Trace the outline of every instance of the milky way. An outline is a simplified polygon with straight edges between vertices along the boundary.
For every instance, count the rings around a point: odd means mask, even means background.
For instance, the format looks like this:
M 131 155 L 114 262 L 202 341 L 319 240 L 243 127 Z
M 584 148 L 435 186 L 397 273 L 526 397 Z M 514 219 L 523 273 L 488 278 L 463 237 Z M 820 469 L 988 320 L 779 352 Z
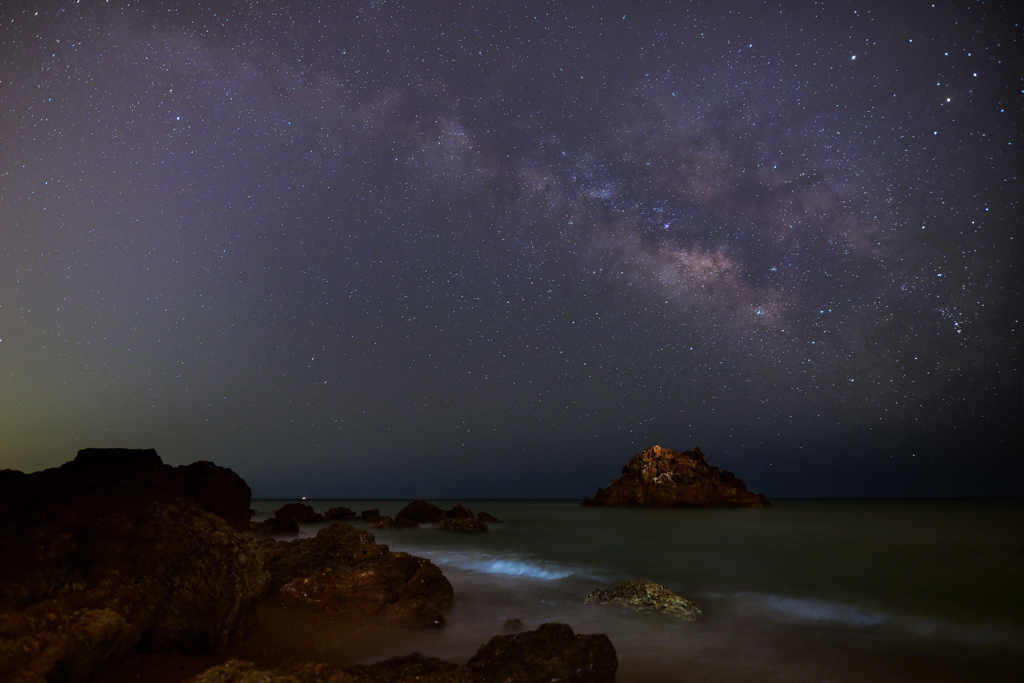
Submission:
M 83 446 L 154 446 L 169 463 L 211 459 L 237 470 L 262 496 L 579 496 L 605 483 L 633 453 L 655 443 L 684 450 L 695 445 L 768 495 L 1024 495 L 1022 415 L 1021 261 L 1022 29 L 1009 5 L 953 3 L 902 11 L 896 3 L 802 4 L 607 2 L 583 9 L 575 3 L 211 2 L 195 8 L 160 2 L 22 2 L 0 8 L 0 465 L 32 471 L 61 463 Z

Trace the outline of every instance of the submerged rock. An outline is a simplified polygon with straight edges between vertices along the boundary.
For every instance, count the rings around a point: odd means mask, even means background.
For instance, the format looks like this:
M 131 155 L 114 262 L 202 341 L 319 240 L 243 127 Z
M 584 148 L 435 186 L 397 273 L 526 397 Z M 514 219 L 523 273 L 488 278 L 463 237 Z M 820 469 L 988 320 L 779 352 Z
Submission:
M 485 532 L 489 530 L 487 524 L 471 516 L 469 517 L 455 517 L 442 519 L 438 524 L 438 528 L 449 531 L 468 533 Z
M 375 529 L 402 529 L 417 526 L 417 523 L 411 520 L 400 517 L 380 516 L 371 526 Z
M 586 498 L 581 502 L 582 506 L 657 507 L 771 507 L 766 495 L 751 493 L 742 481 L 732 473 L 710 465 L 699 447 L 683 453 L 656 445 L 637 454 L 622 469 L 622 477 L 613 480 L 609 486 L 598 491 L 593 499 Z
M 409 625 L 440 628 L 445 624 L 442 612 L 450 608 L 453 602 L 453 588 L 438 568 L 428 560 L 402 552 L 391 552 L 386 545 L 376 543 L 372 534 L 341 522 L 336 522 L 318 532 L 315 537 L 280 543 L 268 556 L 272 590 L 293 600 L 340 612 L 353 611 L 391 616 Z
M 570 683 L 613 683 L 618 663 L 614 647 L 605 634 L 575 634 L 567 624 L 549 623 L 534 630 L 508 635 L 496 635 L 469 660 L 467 667 L 473 675 L 472 681 L 495 683 L 509 681 L 528 682 L 556 681 Z
M 589 594 L 585 600 L 585 604 L 616 604 L 640 611 L 657 611 L 688 620 L 695 620 L 702 615 L 702 611 L 686 599 L 659 584 L 644 580 L 631 580 L 619 584 L 609 589 L 596 589 Z

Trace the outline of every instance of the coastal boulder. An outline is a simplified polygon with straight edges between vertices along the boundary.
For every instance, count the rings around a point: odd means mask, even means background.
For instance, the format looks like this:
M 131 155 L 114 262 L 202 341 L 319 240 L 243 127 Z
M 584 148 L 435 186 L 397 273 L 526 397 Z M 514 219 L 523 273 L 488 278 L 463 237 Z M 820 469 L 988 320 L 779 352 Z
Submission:
M 320 663 L 304 663 L 286 669 L 260 670 L 251 663 L 233 660 L 209 669 L 190 679 L 187 683 L 550 683 L 610 683 L 614 681 L 618 663 L 614 648 L 605 634 L 577 635 L 566 624 L 545 624 L 534 631 L 493 637 L 463 666 L 415 653 L 392 658 L 368 665 L 355 665 L 342 670 Z
M 318 532 L 315 537 L 280 543 L 275 556 L 270 557 L 271 589 L 280 595 L 300 602 L 339 612 L 353 611 L 391 616 L 406 624 L 440 629 L 444 624 L 442 612 L 450 608 L 453 602 L 453 588 L 438 568 L 428 560 L 400 552 L 391 552 L 386 545 L 376 543 L 372 534 L 341 522 L 336 522 Z
M 446 511 L 436 505 L 420 500 L 416 500 L 409 504 L 398 513 L 394 519 L 382 526 L 374 528 L 401 528 L 423 524 L 435 524 L 437 528 L 449 531 L 466 532 L 483 532 L 489 530 L 484 520 L 475 518 L 471 510 L 460 504 L 456 503 L 453 507 Z
M 274 513 L 275 518 L 294 522 L 298 524 L 323 522 L 327 518 L 322 514 L 318 513 L 309 505 L 301 503 L 290 503 L 283 506 Z
M 640 611 L 656 611 L 688 620 L 695 620 L 702 615 L 702 611 L 690 602 L 663 586 L 654 582 L 643 580 L 631 580 L 619 584 L 609 589 L 596 589 L 589 594 L 585 600 L 585 604 L 616 604 Z
M 467 667 L 473 675 L 472 680 L 481 683 L 525 682 L 612 683 L 615 679 L 618 662 L 614 647 L 605 634 L 575 634 L 567 624 L 547 623 L 532 631 L 492 637 L 468 662 Z
M 85 449 L 71 463 L 38 473 L 0 476 L 0 496 L 4 513 L 0 518 L 0 653 L 1 680 L 40 680 L 33 672 L 43 671 L 43 679 L 73 681 L 88 678 L 108 660 L 134 645 L 192 653 L 220 651 L 236 638 L 254 618 L 254 605 L 270 579 L 254 541 L 236 529 L 238 525 L 249 526 L 248 488 L 234 473 L 209 463 L 177 468 L 164 465 L 153 450 Z M 217 486 L 225 486 L 225 499 L 219 502 L 210 492 Z M 32 653 L 28 670 L 13 653 Z M 205 484 L 204 473 L 215 483 Z
M 356 518 L 356 513 L 349 508 L 343 506 L 339 506 L 328 509 L 324 516 L 328 521 L 345 521 Z
M 742 481 L 729 471 L 721 471 L 715 466 L 710 465 L 699 447 L 683 453 L 656 445 L 637 454 L 623 467 L 621 478 L 612 480 L 609 486 L 598 491 L 593 499 L 585 497 L 581 506 L 656 507 L 771 507 L 766 495 L 751 493 Z
M 120 612 L 102 607 L 74 609 L 65 600 L 53 599 L 14 613 L 0 614 L 0 680 L 16 683 L 35 683 L 46 680 L 83 681 L 91 676 L 107 662 L 134 644 L 138 638 L 138 633 Z
M 417 526 L 417 522 L 401 517 L 391 517 L 382 515 L 372 524 L 372 528 L 377 529 L 402 529 Z
M 408 521 L 414 524 L 427 523 L 436 523 L 445 517 L 445 512 L 438 506 L 422 500 L 415 500 L 407 505 L 397 513 L 396 518 Z

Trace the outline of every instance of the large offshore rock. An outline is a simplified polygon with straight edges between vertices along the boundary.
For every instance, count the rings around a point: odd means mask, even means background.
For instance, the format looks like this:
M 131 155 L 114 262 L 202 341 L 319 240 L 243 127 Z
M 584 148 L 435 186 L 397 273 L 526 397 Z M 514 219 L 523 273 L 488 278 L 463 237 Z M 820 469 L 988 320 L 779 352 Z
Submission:
M 391 616 L 411 625 L 439 628 L 445 623 L 442 612 L 452 607 L 453 593 L 451 584 L 438 568 L 428 560 L 400 552 L 391 552 L 386 545 L 376 543 L 372 534 L 341 522 L 336 522 L 318 532 L 315 537 L 280 543 L 269 561 L 272 589 L 279 594 L 304 603 L 335 611 L 354 611 Z
M 216 652 L 232 642 L 254 618 L 254 604 L 270 580 L 255 542 L 235 529 L 238 524 L 248 527 L 249 506 L 248 487 L 234 473 L 211 464 L 174 468 L 164 465 L 154 451 L 105 450 L 87 449 L 62 467 L 30 474 L 4 472 L 0 477 L 0 629 L 0 680 L 84 680 L 109 660 L 133 645 L 188 652 Z M 10 653 L 35 653 L 28 661 Z M 212 494 L 217 487 L 224 488 L 224 500 Z
M 581 506 L 660 507 L 769 507 L 770 503 L 765 495 L 750 492 L 742 481 L 732 473 L 710 465 L 699 447 L 683 453 L 656 445 L 637 454 L 622 469 L 622 477 L 613 480 L 609 486 L 598 491 L 593 499 L 585 498 Z
M 657 583 L 644 580 L 630 580 L 619 584 L 609 589 L 596 589 L 589 594 L 585 600 L 585 604 L 616 604 L 640 611 L 656 611 L 689 620 L 695 620 L 702 615 L 702 611 L 686 599 Z

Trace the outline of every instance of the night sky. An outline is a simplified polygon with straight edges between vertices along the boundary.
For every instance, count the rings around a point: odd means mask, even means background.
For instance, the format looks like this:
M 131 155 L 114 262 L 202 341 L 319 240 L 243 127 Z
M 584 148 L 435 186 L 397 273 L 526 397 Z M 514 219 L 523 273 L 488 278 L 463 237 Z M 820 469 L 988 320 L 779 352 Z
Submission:
M 140 2 L 4 1 L 0 7 L 0 467 L 32 471 L 61 464 L 88 446 L 153 447 L 171 465 L 210 459 L 241 474 L 259 497 L 582 497 L 607 484 L 634 453 L 654 444 L 684 450 L 699 445 L 713 462 L 770 496 L 1024 495 L 1024 397 L 1022 151 L 1024 144 L 1024 31 L 1012 3 L 392 2 Z

